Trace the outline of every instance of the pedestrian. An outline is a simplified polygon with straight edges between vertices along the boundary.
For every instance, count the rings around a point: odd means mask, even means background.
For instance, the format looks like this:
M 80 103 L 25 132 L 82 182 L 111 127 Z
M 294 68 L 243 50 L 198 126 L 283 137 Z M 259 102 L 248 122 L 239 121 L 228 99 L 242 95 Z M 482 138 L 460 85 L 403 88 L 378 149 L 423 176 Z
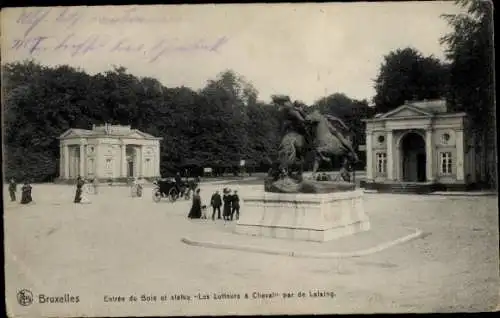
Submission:
M 221 210 L 222 200 L 218 190 L 212 195 L 211 200 L 211 205 L 213 210 L 212 219 L 213 221 L 215 218 L 215 214 L 217 210 L 218 219 L 221 219 Z
M 201 218 L 202 213 L 201 208 L 201 202 L 200 189 L 198 188 L 193 196 L 192 205 L 191 209 L 188 215 L 188 218 L 193 219 L 197 219 Z
M 81 189 L 80 202 L 82 204 L 87 204 L 91 203 L 91 202 L 88 195 L 90 192 L 91 183 L 89 182 L 86 183 L 84 179 L 83 181 L 83 185 Z
M 98 190 L 99 182 L 97 177 L 95 178 L 94 178 L 92 183 L 93 185 L 94 194 L 98 194 Z
M 11 200 L 11 202 L 15 202 L 16 201 L 16 197 L 17 185 L 14 178 L 11 178 L 9 184 L 9 192 Z
M 231 215 L 231 220 L 233 220 L 233 217 L 236 212 L 236 220 L 240 219 L 239 218 L 240 210 L 240 200 L 238 194 L 238 193 L 235 189 L 234 193 L 231 198 L 231 208 L 232 206 Z
M 31 202 L 32 202 L 32 192 L 31 194 L 32 188 L 28 181 L 25 181 L 23 187 L 22 186 L 22 191 L 21 204 L 27 204 Z
M 142 197 L 143 187 L 144 183 L 144 179 L 141 177 L 139 177 L 137 181 L 136 188 L 137 186 L 137 197 Z
M 78 176 L 76 182 L 76 190 L 75 194 L 74 203 L 81 203 L 82 197 L 82 191 L 83 186 L 85 183 L 81 176 Z
M 224 202 L 223 211 L 223 217 L 226 221 L 230 220 L 231 210 L 231 190 L 227 188 L 226 187 L 223 191 L 223 204 Z
M 201 208 L 202 213 L 201 218 L 202 219 L 207 219 L 207 215 L 206 213 L 207 207 L 206 205 L 202 205 Z

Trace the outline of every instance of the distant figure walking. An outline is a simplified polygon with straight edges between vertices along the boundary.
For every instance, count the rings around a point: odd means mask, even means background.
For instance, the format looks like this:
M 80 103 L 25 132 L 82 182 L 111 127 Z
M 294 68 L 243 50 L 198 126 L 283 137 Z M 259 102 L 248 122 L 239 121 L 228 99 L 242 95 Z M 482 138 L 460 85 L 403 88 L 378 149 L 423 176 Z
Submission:
M 230 220 L 231 212 L 231 202 L 232 198 L 231 194 L 231 190 L 230 190 L 226 188 L 223 191 L 223 204 L 224 202 L 223 211 L 223 217 L 226 221 Z
M 74 203 L 81 203 L 82 197 L 83 186 L 85 183 L 83 179 L 79 176 L 77 177 L 76 186 L 76 191 L 74 201 Z
M 98 194 L 98 189 L 99 183 L 98 178 L 94 178 L 92 183 L 93 187 L 94 194 Z
M 91 187 L 90 183 L 85 183 L 85 180 L 81 190 L 81 198 L 80 203 L 82 204 L 86 204 L 91 203 L 90 199 L 89 199 L 88 195 L 90 192 L 90 187 Z
M 236 220 L 240 219 L 239 218 L 240 210 L 240 200 L 236 190 L 235 189 L 233 196 L 232 194 L 231 203 L 231 208 L 232 206 L 231 214 L 231 218 L 229 219 L 233 220 L 234 215 L 236 212 Z
M 192 202 L 192 206 L 190 211 L 188 215 L 188 218 L 193 219 L 197 219 L 201 218 L 202 213 L 201 208 L 201 202 L 200 189 L 198 188 L 193 196 Z
M 131 196 L 134 197 L 142 197 L 142 192 L 143 188 L 142 184 L 143 184 L 142 178 L 140 178 L 134 177 L 132 181 L 131 190 Z
M 221 219 L 221 212 L 222 200 L 218 190 L 212 195 L 211 200 L 211 205 L 213 209 L 212 220 L 216 219 L 215 218 L 216 211 L 217 211 L 218 219 Z
M 31 194 L 32 188 L 28 181 L 25 181 L 23 186 L 22 187 L 22 191 L 21 204 L 27 204 L 31 202 L 32 202 L 32 192 Z
M 15 178 L 11 178 L 9 184 L 9 192 L 11 200 L 11 202 L 15 202 L 16 201 L 16 197 L 17 185 L 14 179 Z

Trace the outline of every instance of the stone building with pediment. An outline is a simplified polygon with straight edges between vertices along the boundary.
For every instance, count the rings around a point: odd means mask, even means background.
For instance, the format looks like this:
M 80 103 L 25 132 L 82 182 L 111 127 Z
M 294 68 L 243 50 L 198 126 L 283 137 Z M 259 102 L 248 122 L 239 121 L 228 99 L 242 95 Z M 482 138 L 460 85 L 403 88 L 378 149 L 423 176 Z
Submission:
M 476 183 L 480 169 L 476 164 L 476 156 L 474 136 L 471 132 L 469 119 L 465 113 L 450 113 L 444 100 L 421 101 L 409 102 L 385 114 L 378 114 L 374 118 L 363 120 L 366 124 L 366 188 L 379 190 L 414 189 L 418 191 L 427 192 L 438 190 L 464 190 Z
M 80 176 L 91 179 L 96 178 L 100 181 L 123 181 L 131 177 L 142 177 L 148 179 L 160 178 L 160 142 L 161 138 L 153 136 L 127 126 L 105 124 L 101 126 L 93 126 L 92 130 L 80 129 L 69 129 L 60 136 L 60 168 L 59 181 L 73 180 Z

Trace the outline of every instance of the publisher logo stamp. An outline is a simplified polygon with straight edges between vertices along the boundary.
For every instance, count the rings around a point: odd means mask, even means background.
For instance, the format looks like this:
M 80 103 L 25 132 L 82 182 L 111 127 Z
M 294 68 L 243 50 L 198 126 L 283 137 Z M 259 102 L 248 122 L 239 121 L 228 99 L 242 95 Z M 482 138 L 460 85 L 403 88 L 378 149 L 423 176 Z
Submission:
M 17 296 L 17 300 L 20 305 L 24 306 L 28 306 L 32 304 L 33 302 L 33 295 L 31 291 L 26 289 L 21 289 L 23 290 L 18 291 Z

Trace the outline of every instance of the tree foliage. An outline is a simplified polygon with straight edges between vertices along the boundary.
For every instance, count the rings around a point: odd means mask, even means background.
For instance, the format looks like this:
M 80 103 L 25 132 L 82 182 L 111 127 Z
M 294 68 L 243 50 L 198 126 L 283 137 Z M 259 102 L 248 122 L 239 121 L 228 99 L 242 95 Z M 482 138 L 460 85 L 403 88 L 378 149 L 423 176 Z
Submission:
M 495 140 L 496 134 L 495 119 L 494 82 L 494 69 L 493 54 L 494 50 L 493 37 L 493 3 L 488 1 L 470 0 L 460 0 L 455 3 L 465 9 L 464 13 L 443 15 L 453 30 L 441 39 L 441 43 L 445 45 L 447 58 L 451 61 L 450 70 L 450 82 L 448 102 L 454 111 L 466 111 L 472 120 L 473 128 L 479 138 L 479 144 L 486 152 L 482 159 L 486 170 L 486 175 L 491 186 L 496 185 L 496 145 Z
M 403 104 L 407 100 L 414 100 L 433 99 L 445 97 L 448 80 L 448 66 L 435 57 L 431 56 L 425 57 L 418 51 L 412 48 L 406 48 L 392 51 L 384 57 L 384 61 L 381 66 L 377 77 L 375 80 L 375 86 L 376 94 L 373 100 L 376 106 L 377 112 L 387 112 Z

